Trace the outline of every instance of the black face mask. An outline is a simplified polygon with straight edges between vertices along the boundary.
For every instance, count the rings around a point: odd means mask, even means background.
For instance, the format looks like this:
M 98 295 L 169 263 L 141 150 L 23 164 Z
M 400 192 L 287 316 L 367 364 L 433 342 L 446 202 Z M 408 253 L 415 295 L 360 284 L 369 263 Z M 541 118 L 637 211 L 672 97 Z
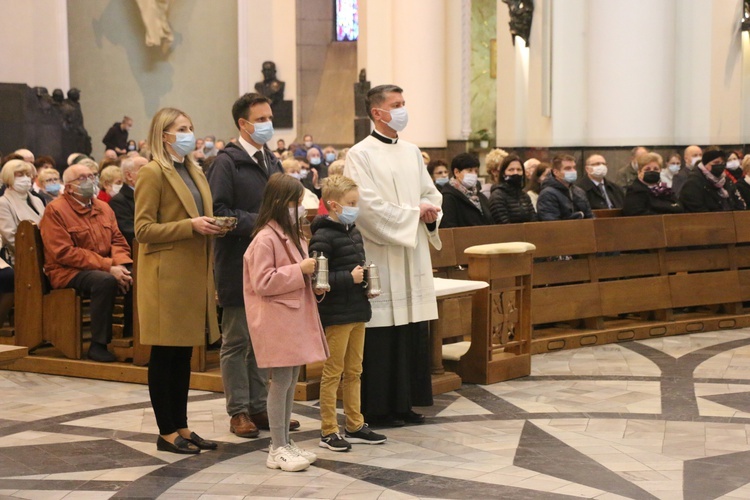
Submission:
M 719 177 L 723 174 L 726 169 L 726 164 L 722 163 L 720 164 L 716 164 L 711 166 L 711 174 L 718 178 Z
M 519 174 L 514 174 L 512 175 L 508 175 L 504 176 L 504 179 L 506 183 L 513 187 L 519 188 L 522 187 L 523 183 L 523 175 Z
M 655 184 L 659 182 L 660 180 L 660 172 L 656 171 L 647 171 L 649 172 L 644 172 L 643 179 L 644 183 L 649 184 Z

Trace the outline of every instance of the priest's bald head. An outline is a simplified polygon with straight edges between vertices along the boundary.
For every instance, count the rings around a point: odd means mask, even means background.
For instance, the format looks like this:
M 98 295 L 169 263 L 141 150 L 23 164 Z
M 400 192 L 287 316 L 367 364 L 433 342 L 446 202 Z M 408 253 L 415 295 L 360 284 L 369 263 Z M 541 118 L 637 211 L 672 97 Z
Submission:
M 389 137 L 396 138 L 399 132 L 403 130 L 406 126 L 408 121 L 408 117 L 405 106 L 405 101 L 403 97 L 403 89 L 395 85 L 381 85 L 373 88 L 368 92 L 365 101 L 368 115 L 373 121 L 377 131 Z

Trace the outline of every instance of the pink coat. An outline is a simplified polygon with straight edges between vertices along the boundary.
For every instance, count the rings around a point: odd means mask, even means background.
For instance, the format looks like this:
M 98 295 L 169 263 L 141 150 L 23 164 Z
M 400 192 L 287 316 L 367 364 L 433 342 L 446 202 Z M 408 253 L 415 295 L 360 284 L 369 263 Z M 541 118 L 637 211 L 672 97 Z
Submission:
M 244 255 L 243 281 L 245 306 L 252 345 L 258 365 L 262 368 L 294 366 L 326 360 L 329 353 L 324 331 L 319 317 L 316 300 L 309 277 L 304 276 L 299 265 L 303 257 L 293 243 L 276 223 L 272 222 L 257 234 Z M 307 243 L 303 240 L 302 248 L 306 256 L 308 251 Z

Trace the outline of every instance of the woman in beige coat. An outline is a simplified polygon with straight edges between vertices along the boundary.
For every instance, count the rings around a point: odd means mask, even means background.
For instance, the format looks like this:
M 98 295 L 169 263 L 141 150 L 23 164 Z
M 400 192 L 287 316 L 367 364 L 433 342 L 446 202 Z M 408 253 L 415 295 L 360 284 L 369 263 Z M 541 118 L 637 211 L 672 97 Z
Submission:
M 149 393 L 159 429 L 158 450 L 195 455 L 202 449 L 215 449 L 217 444 L 203 439 L 187 427 L 187 403 L 190 374 L 190 362 L 193 346 L 204 345 L 207 326 L 212 342 L 219 338 L 215 306 L 211 236 L 222 233 L 212 216 L 212 200 L 208 183 L 200 168 L 194 164 L 189 154 L 194 148 L 195 141 L 192 122 L 186 114 L 174 108 L 164 108 L 157 112 L 150 125 L 149 140 L 153 160 L 140 170 L 135 189 L 135 232 L 139 245 L 137 269 L 137 299 L 142 343 L 152 346 L 148 370 Z

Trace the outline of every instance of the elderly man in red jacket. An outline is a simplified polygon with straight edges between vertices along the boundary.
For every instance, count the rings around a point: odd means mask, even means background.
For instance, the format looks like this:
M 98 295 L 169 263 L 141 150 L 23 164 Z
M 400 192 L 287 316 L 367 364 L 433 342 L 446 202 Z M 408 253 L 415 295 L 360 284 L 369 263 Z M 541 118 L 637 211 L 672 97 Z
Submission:
M 87 166 L 76 164 L 65 170 L 63 177 L 65 188 L 64 194 L 49 204 L 39 224 L 45 253 L 45 271 L 53 288 L 75 288 L 82 296 L 91 298 L 91 321 L 92 341 L 88 353 L 89 359 L 104 362 L 115 361 L 115 356 L 106 348 L 112 337 L 112 315 L 115 297 L 119 291 L 126 297 L 125 318 L 125 331 L 132 329 L 131 321 L 132 299 L 130 291 L 132 286 L 130 248 L 118 227 L 114 212 L 108 205 L 95 197 L 96 179 Z

